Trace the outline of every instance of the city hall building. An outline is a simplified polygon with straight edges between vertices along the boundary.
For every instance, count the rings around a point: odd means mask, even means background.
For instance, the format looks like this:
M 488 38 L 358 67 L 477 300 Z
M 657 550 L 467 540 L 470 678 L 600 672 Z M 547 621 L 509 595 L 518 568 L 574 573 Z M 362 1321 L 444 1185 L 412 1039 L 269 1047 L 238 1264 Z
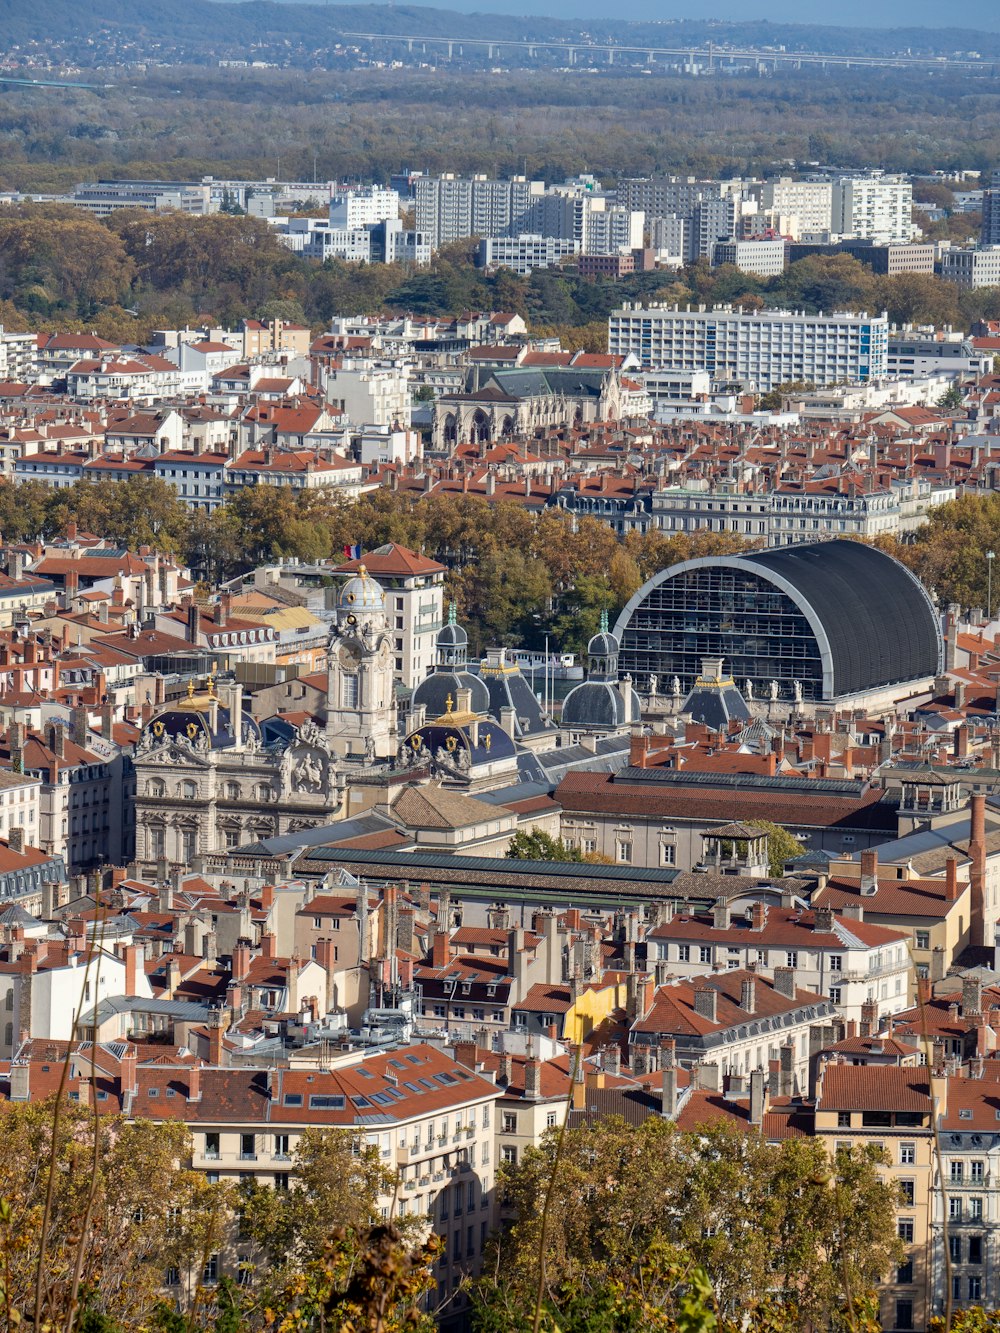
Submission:
M 643 688 L 653 675 L 662 692 L 686 693 L 692 688 L 705 658 L 720 658 L 748 700 L 801 702 L 806 705 L 843 705 L 849 701 L 878 708 L 928 687 L 943 668 L 943 646 L 938 613 L 924 587 L 901 563 L 877 549 L 849 540 L 835 540 L 683 562 L 656 573 L 627 603 L 614 629 L 620 644 L 619 670 Z

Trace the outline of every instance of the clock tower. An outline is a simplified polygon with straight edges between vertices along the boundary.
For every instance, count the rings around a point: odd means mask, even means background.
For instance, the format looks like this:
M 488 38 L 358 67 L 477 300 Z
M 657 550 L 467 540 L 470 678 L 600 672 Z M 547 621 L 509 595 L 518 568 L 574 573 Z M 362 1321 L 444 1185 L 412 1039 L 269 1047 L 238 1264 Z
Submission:
M 328 645 L 328 666 L 326 738 L 331 749 L 338 755 L 362 758 L 372 762 L 395 755 L 398 745 L 392 645 L 383 591 L 363 566 L 339 588 L 335 606 L 335 618 Z

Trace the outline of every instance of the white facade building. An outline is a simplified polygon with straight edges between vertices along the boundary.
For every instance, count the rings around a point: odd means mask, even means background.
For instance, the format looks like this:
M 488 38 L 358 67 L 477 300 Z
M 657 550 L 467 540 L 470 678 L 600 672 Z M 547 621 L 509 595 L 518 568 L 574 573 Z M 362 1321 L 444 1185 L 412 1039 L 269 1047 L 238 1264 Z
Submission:
M 408 365 L 397 362 L 376 362 L 345 359 L 341 365 L 321 371 L 321 381 L 327 404 L 348 417 L 351 423 L 360 426 L 387 427 L 394 430 L 408 428 L 411 420 L 411 400 Z
M 729 263 L 742 271 L 766 278 L 780 275 L 784 272 L 786 252 L 785 243 L 782 239 L 751 239 L 747 240 L 729 240 L 716 242 L 712 256 L 713 268 Z
M 1000 286 L 1000 243 L 974 249 L 950 249 L 943 252 L 941 259 L 941 278 L 968 289 Z
M 909 180 L 898 176 L 886 176 L 877 173 L 869 176 L 843 177 L 833 183 L 831 231 L 845 237 L 870 238 L 880 243 L 909 242 L 913 235 L 912 208 L 912 186 Z
M 830 231 L 831 225 L 833 184 L 828 181 L 796 181 L 786 176 L 751 187 L 752 193 L 759 203 L 761 211 L 796 217 L 800 231 Z
M 332 229 L 356 229 L 390 219 L 397 219 L 399 215 L 399 196 L 395 190 L 373 185 L 363 189 L 342 191 L 331 195 L 329 210 L 329 221 Z
M 815 541 L 828 537 L 868 538 L 897 532 L 900 526 L 900 496 L 884 489 L 873 493 L 845 494 L 829 492 L 815 488 L 803 491 L 740 492 L 691 486 L 663 489 L 652 494 L 653 525 L 668 535 L 698 531 L 733 532 L 776 546 Z
M 478 262 L 481 267 L 488 269 L 504 267 L 520 275 L 527 275 L 535 269 L 556 267 L 562 259 L 580 254 L 580 245 L 578 241 L 534 234 L 523 234 L 513 237 L 489 237 L 481 239 L 478 254 Z
M 613 355 L 635 355 L 644 369 L 707 370 L 713 379 L 739 381 L 753 385 L 763 393 L 782 383 L 809 382 L 820 386 L 838 382 L 862 382 L 887 375 L 888 322 L 886 315 L 850 314 L 816 315 L 786 311 L 743 312 L 729 307 L 680 309 L 676 306 L 627 304 L 609 316 L 609 352 Z

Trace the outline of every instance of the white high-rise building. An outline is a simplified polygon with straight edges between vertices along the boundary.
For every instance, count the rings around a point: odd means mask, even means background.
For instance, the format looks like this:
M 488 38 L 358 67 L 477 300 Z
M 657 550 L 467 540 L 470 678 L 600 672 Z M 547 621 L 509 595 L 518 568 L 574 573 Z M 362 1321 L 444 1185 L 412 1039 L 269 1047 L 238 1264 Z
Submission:
M 688 371 L 705 370 L 717 381 L 740 381 L 766 393 L 781 383 L 808 382 L 820 387 L 842 382 L 857 383 L 885 376 L 887 369 L 888 325 L 887 315 L 850 314 L 810 315 L 799 312 L 766 310 L 748 314 L 730 307 L 682 309 L 661 304 L 643 306 L 627 304 L 609 316 L 609 352 L 613 355 L 636 355 L 644 369 Z
M 330 226 L 334 229 L 353 230 L 399 217 L 399 197 L 397 191 L 374 185 L 361 189 L 340 191 L 331 196 L 329 211 Z
M 416 229 L 428 238 L 433 248 L 475 235 L 484 236 L 516 235 L 537 229 L 531 225 L 531 206 L 544 192 L 544 182 L 530 181 L 522 176 L 504 180 L 493 180 L 483 175 L 466 178 L 446 174 L 438 177 L 420 177 L 414 183 Z
M 752 186 L 752 193 L 759 202 L 761 212 L 772 212 L 777 215 L 792 216 L 798 219 L 798 229 L 800 233 L 806 232 L 829 231 L 831 227 L 833 184 L 829 181 L 797 181 L 786 177 Z
M 912 186 L 909 180 L 899 176 L 889 176 L 876 173 L 867 176 L 841 177 L 832 184 L 831 231 L 845 237 L 868 238 L 882 244 L 911 241 L 913 234 L 912 209 Z

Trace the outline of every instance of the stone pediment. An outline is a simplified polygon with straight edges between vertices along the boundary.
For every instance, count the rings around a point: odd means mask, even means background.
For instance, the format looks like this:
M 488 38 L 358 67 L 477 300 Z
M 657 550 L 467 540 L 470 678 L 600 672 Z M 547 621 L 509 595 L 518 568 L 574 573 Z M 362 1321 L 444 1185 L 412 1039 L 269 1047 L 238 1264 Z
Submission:
M 141 766 L 156 765 L 167 767 L 184 766 L 207 770 L 212 766 L 208 753 L 200 754 L 195 747 L 176 741 L 171 741 L 139 751 L 135 758 Z

